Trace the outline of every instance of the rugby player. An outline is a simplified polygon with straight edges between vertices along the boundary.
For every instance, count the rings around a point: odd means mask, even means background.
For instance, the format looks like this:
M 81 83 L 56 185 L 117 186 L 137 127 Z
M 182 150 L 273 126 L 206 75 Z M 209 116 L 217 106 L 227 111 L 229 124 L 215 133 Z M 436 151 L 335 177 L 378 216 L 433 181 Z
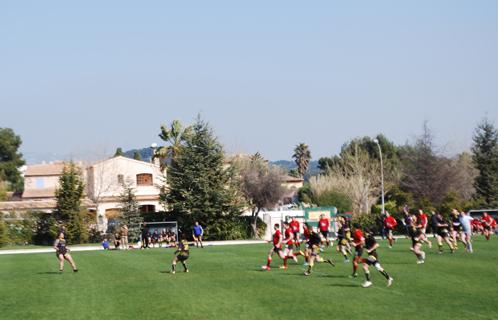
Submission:
M 422 232 L 422 228 L 418 225 L 414 223 L 410 228 L 409 231 L 410 236 L 412 243 L 410 250 L 414 253 L 417 258 L 417 264 L 421 264 L 425 263 L 425 256 L 426 256 L 425 252 L 421 250 L 422 244 L 422 240 L 424 236 Z M 416 221 L 417 218 L 414 216 L 412 216 L 411 220 Z
M 326 218 L 324 214 L 320 214 L 320 219 L 318 223 L 320 233 L 322 237 L 322 242 L 325 242 L 328 248 L 329 245 L 330 246 L 331 243 L 329 237 L 330 220 Z
M 178 247 L 174 254 L 175 254 L 175 256 L 172 262 L 172 266 L 171 273 L 174 274 L 176 273 L 176 265 L 179 260 L 183 266 L 184 270 L 188 274 L 189 270 L 186 264 L 186 261 L 189 257 L 189 246 L 188 241 L 184 239 L 179 242 L 177 246 Z
M 463 231 L 463 237 L 465 241 L 466 245 L 466 251 L 470 253 L 473 253 L 472 240 L 471 241 L 472 233 L 472 220 L 474 220 L 469 214 L 462 211 L 460 214 L 460 219 Z
M 452 254 L 454 252 L 454 248 L 449 235 L 449 226 L 448 222 L 444 219 L 441 213 L 437 213 L 436 220 L 436 226 L 437 230 L 436 232 L 439 250 L 440 255 L 443 251 L 443 240 L 447 243 Z
M 349 263 L 349 258 L 348 254 L 351 254 L 351 250 L 349 242 L 350 242 L 351 236 L 351 232 L 349 226 L 349 225 L 343 217 L 339 217 L 338 220 L 338 236 L 337 251 L 343 254 L 344 260 L 345 263 Z
M 270 265 L 272 261 L 272 257 L 275 252 L 282 260 L 285 260 L 286 256 L 283 251 L 282 248 L 282 239 L 283 241 L 282 235 L 280 231 L 280 225 L 275 223 L 274 227 L 274 231 L 275 231 L 272 238 L 272 243 L 273 245 L 269 252 L 267 260 L 267 265 L 262 267 L 263 271 L 264 270 L 270 271 Z
M 483 227 L 483 233 L 487 241 L 489 241 L 491 236 L 492 230 L 494 223 L 494 219 L 486 212 L 484 212 L 482 217 L 481 218 L 481 223 Z
M 76 265 L 70 254 L 70 250 L 67 248 L 66 243 L 65 237 L 63 232 L 60 232 L 59 235 L 54 244 L 54 248 L 56 251 L 56 255 L 59 261 L 59 271 L 63 273 L 64 266 L 64 262 L 65 260 L 69 262 L 73 270 L 73 272 L 78 272 L 77 266 Z
M 324 262 L 328 263 L 333 266 L 336 266 L 331 259 L 323 259 L 320 255 L 320 250 L 321 238 L 316 230 L 312 230 L 308 243 L 307 253 L 308 259 L 308 267 L 304 274 L 306 276 L 310 276 L 315 262 Z
M 389 248 L 392 248 L 393 244 L 395 241 L 394 237 L 393 236 L 393 231 L 397 225 L 397 222 L 395 218 L 390 215 L 388 211 L 385 211 L 385 215 L 386 217 L 384 220 L 384 226 L 387 233 L 387 237 L 389 244 Z
M 362 259 L 364 273 L 365 273 L 366 280 L 362 287 L 367 288 L 373 285 L 372 284 L 369 269 L 369 265 L 373 266 L 386 278 L 387 282 L 387 287 L 391 286 L 393 282 L 393 278 L 384 270 L 380 264 L 376 250 L 380 246 L 375 239 L 373 234 L 368 228 L 364 228 L 366 238 L 365 239 L 365 248 L 369 258 Z
M 458 210 L 454 209 L 453 208 L 451 215 L 451 231 L 452 229 L 451 236 L 452 240 L 455 250 L 459 249 L 458 248 L 458 242 L 456 241 L 460 240 L 465 246 L 467 246 L 463 233 L 463 228 L 462 226 L 460 214 Z
M 293 218 L 292 216 L 291 221 L 289 224 L 292 230 L 294 239 L 295 245 L 297 249 L 300 249 L 300 243 L 301 245 L 300 238 L 300 225 L 299 220 L 298 222 L 294 216 Z
M 353 244 L 355 248 L 355 256 L 353 260 L 353 272 L 351 276 L 351 277 L 355 278 L 358 276 L 357 271 L 359 262 L 361 262 L 362 261 L 363 249 L 365 243 L 365 239 L 358 223 L 354 223 L 356 224 L 353 224 Z

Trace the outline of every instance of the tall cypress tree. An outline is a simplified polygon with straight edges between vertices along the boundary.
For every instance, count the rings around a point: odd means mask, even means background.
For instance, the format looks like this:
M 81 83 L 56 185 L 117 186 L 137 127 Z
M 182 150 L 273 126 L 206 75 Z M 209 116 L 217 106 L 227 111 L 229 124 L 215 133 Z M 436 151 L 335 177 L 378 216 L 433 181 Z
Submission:
M 56 191 L 57 209 L 57 219 L 66 225 L 67 235 L 68 240 L 74 243 L 80 243 L 88 241 L 88 232 L 85 220 L 85 210 L 81 204 L 85 186 L 79 169 L 72 161 L 64 167 L 63 172 L 59 180 L 59 186 Z
M 123 218 L 128 227 L 129 237 L 130 242 L 134 242 L 139 240 L 140 234 L 140 226 L 143 221 L 143 217 L 141 215 L 139 211 L 139 206 L 138 202 L 136 198 L 134 189 L 129 185 L 124 185 L 124 188 L 120 198 L 121 207 Z
M 480 198 L 489 206 L 498 205 L 498 131 L 490 121 L 486 119 L 477 126 L 473 139 L 474 143 L 472 148 L 473 154 L 473 160 L 476 168 L 478 169 L 479 173 L 475 181 L 476 194 L 478 198 Z
M 232 183 L 231 172 L 224 164 L 224 153 L 222 147 L 206 122 L 199 118 L 192 128 L 192 134 L 186 138 L 168 172 L 168 180 L 169 188 L 162 195 L 162 199 L 170 210 L 182 219 L 181 223 L 184 233 L 188 233 L 194 222 L 197 221 L 204 226 L 206 237 L 213 239 L 220 239 L 229 237 L 230 230 L 233 226 L 234 219 L 240 212 L 239 201 Z

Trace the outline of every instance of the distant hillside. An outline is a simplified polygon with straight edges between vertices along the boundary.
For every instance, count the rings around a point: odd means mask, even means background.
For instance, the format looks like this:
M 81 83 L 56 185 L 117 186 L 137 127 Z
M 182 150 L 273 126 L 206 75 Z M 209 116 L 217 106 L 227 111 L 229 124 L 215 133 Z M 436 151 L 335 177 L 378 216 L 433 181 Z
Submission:
M 150 161 L 152 154 L 152 149 L 149 147 L 145 148 L 139 149 L 134 149 L 124 152 L 125 157 L 133 158 L 135 152 L 139 152 L 141 156 L 143 161 Z M 270 161 L 271 164 L 281 167 L 285 170 L 289 171 L 297 167 L 294 161 L 284 160 L 278 160 L 276 161 Z M 311 161 L 309 170 L 307 176 L 311 176 L 318 173 L 320 171 L 318 168 L 318 161 Z
M 283 168 L 284 170 L 289 171 L 296 168 L 297 166 L 294 161 L 284 160 L 278 160 L 276 161 L 270 161 L 271 164 L 278 166 Z M 312 161 L 311 160 L 309 169 L 307 174 L 305 178 L 306 180 L 311 176 L 316 174 L 320 172 L 319 168 L 318 167 L 318 161 Z

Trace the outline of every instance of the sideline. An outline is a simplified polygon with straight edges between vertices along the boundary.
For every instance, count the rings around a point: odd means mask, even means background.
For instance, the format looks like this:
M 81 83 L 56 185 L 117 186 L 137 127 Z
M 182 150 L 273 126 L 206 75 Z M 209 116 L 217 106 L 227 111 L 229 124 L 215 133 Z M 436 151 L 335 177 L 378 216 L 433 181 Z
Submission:
M 228 241 L 209 241 L 203 242 L 204 246 L 216 246 L 237 245 L 258 244 L 262 244 L 267 243 L 267 241 L 261 240 L 230 240 Z M 54 249 L 50 247 L 34 249 L 22 249 L 4 250 L 0 250 L 0 255 L 28 254 L 49 253 L 54 253 Z M 71 252 L 99 251 L 104 251 L 103 247 L 100 245 L 94 245 L 92 246 L 77 246 L 73 247 L 69 246 Z M 134 245 L 135 250 L 140 248 L 136 245 Z M 159 248 L 152 248 L 155 249 L 161 249 Z

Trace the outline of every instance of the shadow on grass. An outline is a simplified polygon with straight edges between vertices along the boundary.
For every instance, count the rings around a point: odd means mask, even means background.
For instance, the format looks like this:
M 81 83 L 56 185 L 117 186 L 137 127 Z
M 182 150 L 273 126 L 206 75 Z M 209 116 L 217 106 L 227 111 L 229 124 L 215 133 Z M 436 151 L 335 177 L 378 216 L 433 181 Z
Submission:
M 360 287 L 360 285 L 348 284 L 330 284 L 331 287 L 337 287 L 352 288 L 356 288 Z
M 49 272 L 39 272 L 36 274 L 43 275 L 58 275 L 62 274 L 61 272 L 51 271 Z

